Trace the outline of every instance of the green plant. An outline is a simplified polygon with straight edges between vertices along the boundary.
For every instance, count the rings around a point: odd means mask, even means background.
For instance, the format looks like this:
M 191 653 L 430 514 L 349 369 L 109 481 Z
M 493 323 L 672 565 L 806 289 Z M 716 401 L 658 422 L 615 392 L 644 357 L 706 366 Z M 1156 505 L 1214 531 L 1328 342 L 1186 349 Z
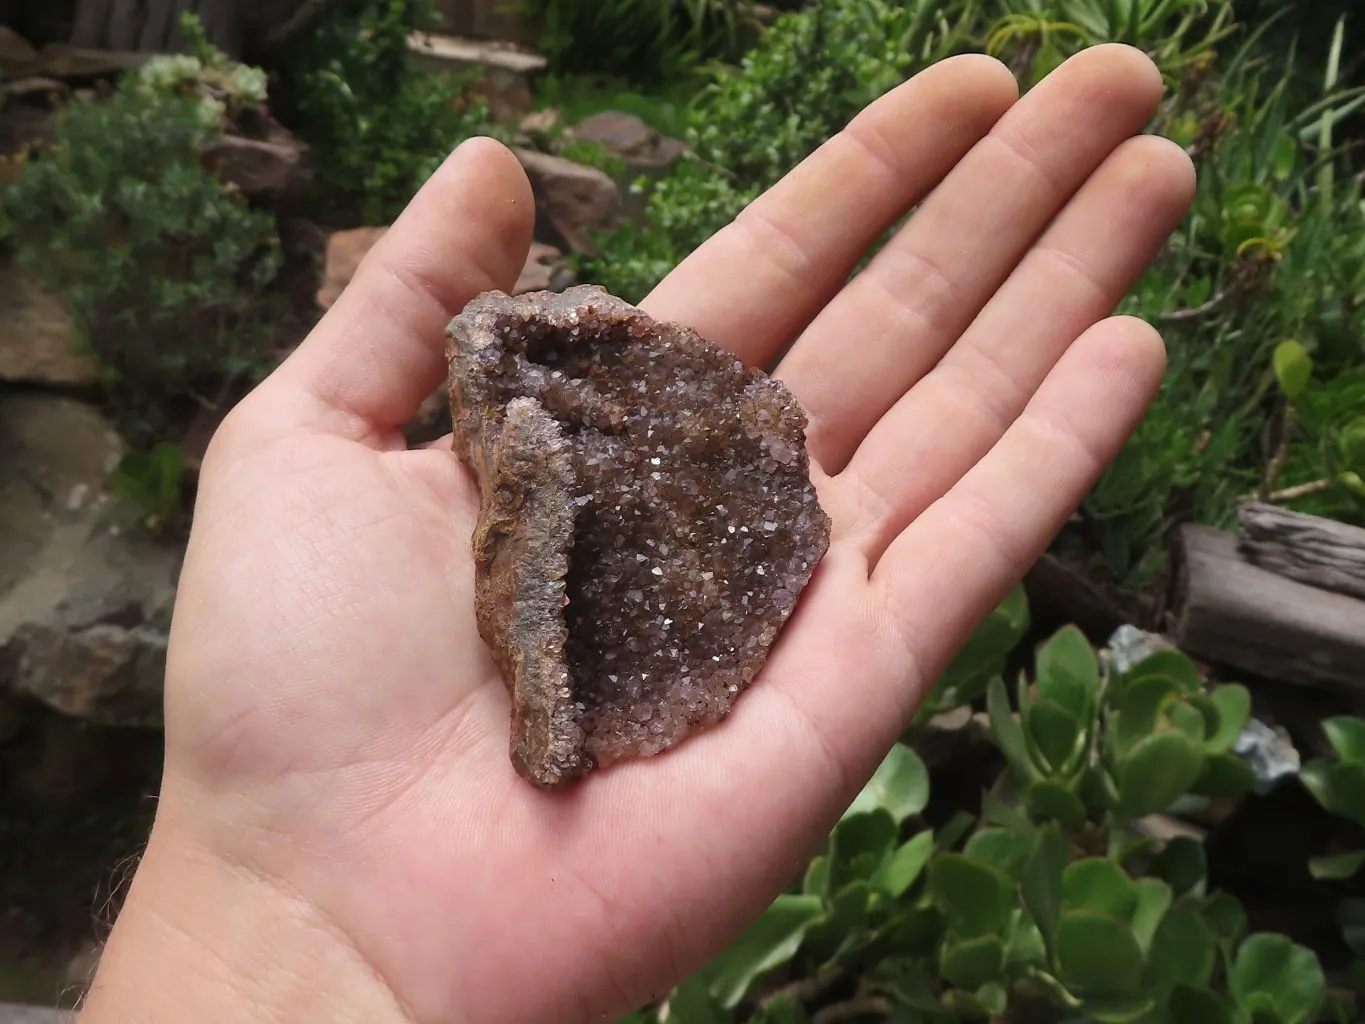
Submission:
M 1316 760 L 1304 766 L 1300 775 L 1304 785 L 1323 808 L 1365 829 L 1365 719 L 1344 716 L 1323 720 L 1322 728 L 1335 755 L 1333 760 Z M 1309 865 L 1315 878 L 1340 879 L 1352 877 L 1365 865 L 1365 848 L 1358 850 L 1319 857 Z
M 1203 844 L 1187 836 L 1155 841 L 1141 821 L 1199 793 L 1237 794 L 1249 784 L 1248 769 L 1228 751 L 1248 717 L 1249 699 L 1241 686 L 1208 687 L 1189 660 L 1175 651 L 1160 651 L 1119 673 L 1072 627 L 1058 632 L 1037 649 L 1033 681 L 1020 680 L 1018 713 L 1008 708 L 998 666 L 1018 638 L 1019 598 L 1013 595 L 978 633 L 976 653 L 962 661 L 962 680 L 987 676 L 992 732 L 1008 763 L 1006 773 L 984 798 L 981 818 L 961 811 L 935 829 L 922 823 L 930 788 L 925 767 L 910 747 L 897 745 L 841 819 L 802 877 L 725 953 L 634 1020 L 787 1022 L 855 1019 L 916 1021 L 1036 1019 L 1134 1024 L 1307 1024 L 1328 1008 L 1324 974 L 1315 952 L 1273 932 L 1248 935 L 1245 913 L 1232 895 L 1208 891 Z
M 538 48 L 548 59 L 555 74 L 617 74 L 629 81 L 655 87 L 689 76 L 698 62 L 735 55 L 747 30 L 754 23 L 753 0 L 519 0 L 518 7 L 539 26 Z
M 629 226 L 603 240 L 599 256 L 580 261 L 580 274 L 631 300 L 641 299 L 674 265 L 837 131 L 865 106 L 918 69 L 967 45 L 966 31 L 977 11 L 975 0 L 813 0 L 805 9 L 779 18 L 736 67 L 711 67 L 708 82 L 690 107 L 685 138 L 693 153 L 679 163 L 674 174 L 650 188 L 645 227 Z
M 233 65 L 220 55 L 155 57 L 139 71 L 125 76 L 108 99 L 76 101 L 59 116 L 53 141 L 21 159 L 21 175 L 0 188 L 0 207 L 10 224 L 18 263 L 38 273 L 50 290 L 65 297 L 80 342 L 96 354 L 113 402 L 130 433 L 155 436 L 157 420 L 168 398 L 201 388 L 211 391 L 261 364 L 275 312 L 269 290 L 281 261 L 273 214 L 255 209 L 203 165 L 204 154 L 238 111 L 263 99 L 261 75 Z
M 133 511 L 141 525 L 154 532 L 173 532 L 182 526 L 185 509 L 183 493 L 184 483 L 184 462 L 178 446 L 167 442 L 159 442 L 148 452 L 133 452 L 124 456 L 106 481 L 110 492 L 125 503 Z
M 409 56 L 408 36 L 432 18 L 432 0 L 347 0 L 312 33 L 280 58 L 276 111 L 310 147 L 315 179 L 312 200 L 318 214 L 326 219 L 388 225 L 456 145 L 470 136 L 501 133 L 489 116 L 486 102 L 472 91 L 472 77 L 449 76 L 415 66 Z

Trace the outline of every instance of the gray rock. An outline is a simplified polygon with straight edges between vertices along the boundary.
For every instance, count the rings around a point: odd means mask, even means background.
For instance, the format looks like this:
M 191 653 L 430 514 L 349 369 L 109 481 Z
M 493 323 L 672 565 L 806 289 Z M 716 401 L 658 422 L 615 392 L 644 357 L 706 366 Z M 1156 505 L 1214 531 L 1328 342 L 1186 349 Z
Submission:
M 0 449 L 6 456 L 0 464 L 0 537 L 0 691 L 32 696 L 56 710 L 99 725 L 155 727 L 160 724 L 166 638 L 182 549 L 120 528 L 116 510 L 103 492 L 103 482 L 123 451 L 121 440 L 93 408 L 65 397 L 32 393 L 0 393 Z
M 623 209 L 622 199 L 616 182 L 603 171 L 553 155 L 526 149 L 517 149 L 516 153 L 526 172 L 534 191 L 538 221 L 543 220 L 566 246 L 576 252 L 593 252 L 592 235 L 612 230 L 619 224 Z
M 76 1017 L 74 1012 L 41 1007 L 9 1003 L 0 1003 L 0 1024 L 74 1024 Z
M 620 158 L 633 168 L 643 169 L 668 166 L 677 161 L 687 150 L 686 143 L 665 136 L 637 116 L 620 111 L 609 110 L 596 113 L 569 129 L 568 137 L 576 141 L 596 143 Z

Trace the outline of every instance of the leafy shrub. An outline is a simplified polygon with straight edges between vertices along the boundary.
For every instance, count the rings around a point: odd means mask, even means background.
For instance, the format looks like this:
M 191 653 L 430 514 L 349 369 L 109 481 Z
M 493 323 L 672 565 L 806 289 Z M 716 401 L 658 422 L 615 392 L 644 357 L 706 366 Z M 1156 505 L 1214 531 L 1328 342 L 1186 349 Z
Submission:
M 626 298 L 638 301 L 678 262 L 848 122 L 862 108 L 915 71 L 948 54 L 964 42 L 956 18 L 972 7 L 966 2 L 929 0 L 895 3 L 888 0 L 815 0 L 804 10 L 781 17 L 736 67 L 717 67 L 691 107 L 685 137 L 693 154 L 681 161 L 675 173 L 652 187 L 644 227 L 627 226 L 604 242 L 601 257 L 580 262 L 580 272 Z
M 1209 890 L 1204 849 L 1194 837 L 1154 840 L 1139 820 L 1199 798 L 1244 793 L 1252 782 L 1250 770 L 1232 751 L 1251 710 L 1249 695 L 1240 685 L 1208 686 L 1189 658 L 1163 650 L 1120 668 L 1114 656 L 1099 657 L 1077 629 L 1064 628 L 1037 648 L 1033 681 L 1020 680 L 1012 710 L 1000 670 L 1028 615 L 1016 593 L 977 634 L 951 686 L 938 689 L 944 707 L 948 690 L 984 676 L 960 692 L 986 690 L 992 736 L 1008 764 L 1004 775 L 983 799 L 981 816 L 960 812 L 935 829 L 923 824 L 931 780 L 911 746 L 898 744 L 844 815 L 807 871 L 727 951 L 654 1006 L 629 1018 L 637 1024 L 665 1019 L 676 1024 L 731 1022 L 1023 1020 L 1157 1024 L 1307 1023 L 1346 1012 L 1329 995 L 1316 953 L 1277 933 L 1248 934 L 1246 914 L 1232 894 Z M 1327 725 L 1342 762 L 1305 769 L 1305 779 L 1328 804 L 1358 817 L 1360 801 L 1351 802 L 1365 721 L 1335 720 Z M 1355 870 L 1362 854 L 1337 863 Z
M 471 81 L 415 67 L 409 59 L 408 40 L 411 31 L 431 20 L 432 0 L 346 0 L 317 30 L 280 58 L 276 111 L 311 148 L 315 180 L 313 203 L 324 219 L 389 224 L 456 145 L 470 136 L 497 133 L 484 101 L 471 92 Z
M 108 99 L 74 102 L 58 119 L 53 143 L 22 158 L 22 174 L 0 191 L 0 208 L 11 227 L 17 261 L 37 272 L 52 291 L 65 297 L 80 340 L 95 352 L 116 406 L 130 417 L 133 433 L 143 417 L 153 417 L 163 398 L 233 378 L 260 363 L 272 313 L 267 291 L 281 263 L 273 214 L 256 210 L 203 166 L 202 157 L 235 112 L 264 99 L 264 78 L 259 72 L 232 64 L 216 53 L 153 58 L 139 71 L 125 76 Z
M 558 74 L 611 74 L 639 84 L 656 86 L 688 76 L 700 61 L 734 55 L 754 17 L 752 0 L 521 0 L 518 6 L 538 25 L 538 50 L 548 58 L 552 71 Z

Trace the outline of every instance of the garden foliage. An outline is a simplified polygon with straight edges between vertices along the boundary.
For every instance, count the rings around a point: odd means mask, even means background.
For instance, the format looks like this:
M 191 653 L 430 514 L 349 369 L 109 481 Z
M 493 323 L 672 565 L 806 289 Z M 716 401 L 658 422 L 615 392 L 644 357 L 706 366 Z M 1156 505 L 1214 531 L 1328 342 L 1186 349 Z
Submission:
M 203 156 L 238 111 L 265 102 L 265 75 L 210 50 L 201 43 L 193 54 L 158 57 L 124 78 L 107 99 L 74 101 L 59 117 L 53 142 L 21 158 L 22 174 L 0 189 L 0 200 L 18 262 L 36 272 L 53 292 L 64 296 L 80 340 L 92 350 L 123 406 L 150 407 L 168 395 L 234 378 L 259 362 L 275 314 L 267 293 L 281 263 L 274 215 L 254 209 L 204 166 Z
M 1008 687 L 1000 670 L 1027 627 L 1027 609 L 1016 592 L 983 625 L 938 686 L 935 709 L 942 712 L 961 696 L 985 692 L 991 736 L 1006 766 L 976 815 L 960 811 L 936 828 L 925 823 L 930 777 L 910 744 L 898 744 L 842 818 L 808 868 L 730 948 L 659 1003 L 632 1016 L 633 1024 L 744 1022 L 1040 1020 L 1121 1024 L 1301 1024 L 1353 1019 L 1353 997 L 1330 989 L 1317 953 L 1276 932 L 1250 932 L 1239 900 L 1209 886 L 1203 844 L 1184 834 L 1158 839 L 1145 818 L 1247 793 L 1255 778 L 1234 750 L 1250 713 L 1250 695 L 1240 684 L 1210 685 L 1182 653 L 1159 650 L 1130 665 L 1092 647 L 1074 626 L 1057 632 L 1038 647 L 1031 670 Z M 1360 821 L 1365 802 L 1365 720 L 1342 718 L 1324 724 L 1339 759 L 1307 766 L 1302 781 L 1327 808 Z M 1340 915 L 1346 940 L 1359 955 L 1365 948 L 1365 902 L 1346 901 Z M 1361 869 L 1365 851 L 1350 851 L 1313 861 L 1319 877 L 1343 878 Z

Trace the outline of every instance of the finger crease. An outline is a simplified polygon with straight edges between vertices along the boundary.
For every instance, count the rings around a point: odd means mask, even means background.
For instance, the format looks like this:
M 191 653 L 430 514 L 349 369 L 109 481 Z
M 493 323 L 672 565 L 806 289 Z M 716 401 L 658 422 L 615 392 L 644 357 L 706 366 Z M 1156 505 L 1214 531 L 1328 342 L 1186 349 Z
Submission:
M 779 224 L 777 220 L 763 211 L 761 204 L 755 204 L 746 208 L 734 221 L 734 226 L 740 228 L 749 234 L 754 242 L 753 250 L 759 253 L 786 278 L 804 287 L 809 286 L 814 270 L 814 261 L 809 250 L 793 232 Z
M 875 286 L 890 304 L 893 313 L 898 319 L 918 322 L 928 328 L 936 343 L 957 333 L 958 327 L 946 314 L 946 310 L 959 306 L 957 285 L 936 262 L 907 246 L 898 246 L 893 243 L 882 250 L 861 277 Z

